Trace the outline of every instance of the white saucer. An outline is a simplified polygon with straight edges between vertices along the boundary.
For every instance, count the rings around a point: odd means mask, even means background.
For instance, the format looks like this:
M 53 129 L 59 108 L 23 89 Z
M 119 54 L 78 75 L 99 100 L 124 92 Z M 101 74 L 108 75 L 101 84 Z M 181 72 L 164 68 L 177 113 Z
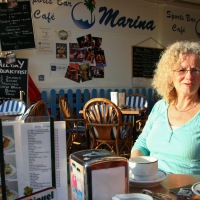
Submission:
M 160 184 L 160 182 L 161 182 L 166 178 L 167 174 L 163 171 L 159 170 L 157 174 L 155 175 L 154 180 L 148 181 L 142 180 L 144 181 L 137 180 L 130 178 L 129 177 L 129 182 L 131 186 L 138 187 L 153 187 Z
M 130 193 L 128 194 L 116 194 L 113 198 L 112 196 L 112 200 L 131 200 L 135 199 L 146 200 L 152 200 L 154 199 L 150 196 L 145 194 L 137 193 Z
M 5 177 L 6 179 L 12 177 L 16 172 L 16 168 L 14 166 L 10 165 L 10 166 L 12 169 L 11 173 L 9 174 L 5 174 Z
M 199 196 L 200 196 L 200 182 L 198 182 L 194 184 L 191 188 L 193 192 L 194 193 Z

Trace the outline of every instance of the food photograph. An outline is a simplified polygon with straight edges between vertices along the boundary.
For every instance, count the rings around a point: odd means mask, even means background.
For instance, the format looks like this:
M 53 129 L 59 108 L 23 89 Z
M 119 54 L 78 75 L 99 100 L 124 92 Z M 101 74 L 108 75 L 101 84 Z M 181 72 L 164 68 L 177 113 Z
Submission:
M 6 196 L 7 200 L 13 200 L 17 198 L 18 198 L 17 187 L 17 182 L 13 181 L 12 182 L 10 181 L 11 182 L 6 182 Z M 0 184 L 0 200 L 3 200 L 2 195 L 2 187 Z
M 15 152 L 15 146 L 14 133 L 13 126 L 3 126 L 3 145 L 4 153 L 8 153 Z

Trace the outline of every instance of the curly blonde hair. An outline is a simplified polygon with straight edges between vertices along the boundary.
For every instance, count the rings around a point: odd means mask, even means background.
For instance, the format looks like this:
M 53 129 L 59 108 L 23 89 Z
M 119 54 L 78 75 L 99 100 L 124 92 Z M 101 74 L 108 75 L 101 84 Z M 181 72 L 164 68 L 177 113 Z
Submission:
M 177 97 L 177 93 L 173 85 L 172 80 L 173 70 L 175 69 L 179 62 L 183 54 L 188 53 L 193 53 L 197 54 L 200 59 L 200 42 L 180 41 L 178 41 L 168 46 L 162 53 L 160 60 L 158 61 L 156 69 L 154 75 L 152 85 L 160 96 L 164 99 L 169 103 L 173 102 Z M 200 87 L 198 91 L 198 92 L 200 96 Z

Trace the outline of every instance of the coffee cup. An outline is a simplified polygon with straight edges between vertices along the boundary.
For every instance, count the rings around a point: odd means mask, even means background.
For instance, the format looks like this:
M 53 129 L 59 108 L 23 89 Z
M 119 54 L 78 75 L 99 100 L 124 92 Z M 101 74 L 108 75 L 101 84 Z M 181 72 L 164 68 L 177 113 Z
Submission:
M 149 156 L 136 156 L 138 157 L 133 157 L 129 159 L 129 177 L 137 181 L 150 181 L 154 180 L 156 175 L 158 172 L 158 162 L 157 158 L 156 158 Z

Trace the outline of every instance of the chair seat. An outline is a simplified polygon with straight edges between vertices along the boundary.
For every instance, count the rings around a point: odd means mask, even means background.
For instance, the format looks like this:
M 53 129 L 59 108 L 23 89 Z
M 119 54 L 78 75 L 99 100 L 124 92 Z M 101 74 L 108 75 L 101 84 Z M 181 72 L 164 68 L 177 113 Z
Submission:
M 4 102 L 0 105 L 0 115 L 3 116 L 15 116 L 13 115 L 20 116 L 15 119 L 20 120 L 21 116 L 22 115 L 24 114 L 26 107 L 25 103 L 23 101 L 16 99 L 12 99 L 14 100 L 8 100 Z
M 6 115 L 22 115 L 23 113 L 18 112 L 14 111 L 10 111 L 8 112 L 0 112 L 0 114 L 1 116 Z
M 71 129 L 72 133 L 77 133 L 78 130 L 78 134 L 84 134 L 85 132 L 86 131 L 84 126 L 76 126 L 78 127 L 74 127 Z
M 0 112 L 14 112 L 22 114 L 25 112 L 26 106 L 24 102 L 20 100 L 8 100 L 4 102 L 3 102 L 0 107 Z

